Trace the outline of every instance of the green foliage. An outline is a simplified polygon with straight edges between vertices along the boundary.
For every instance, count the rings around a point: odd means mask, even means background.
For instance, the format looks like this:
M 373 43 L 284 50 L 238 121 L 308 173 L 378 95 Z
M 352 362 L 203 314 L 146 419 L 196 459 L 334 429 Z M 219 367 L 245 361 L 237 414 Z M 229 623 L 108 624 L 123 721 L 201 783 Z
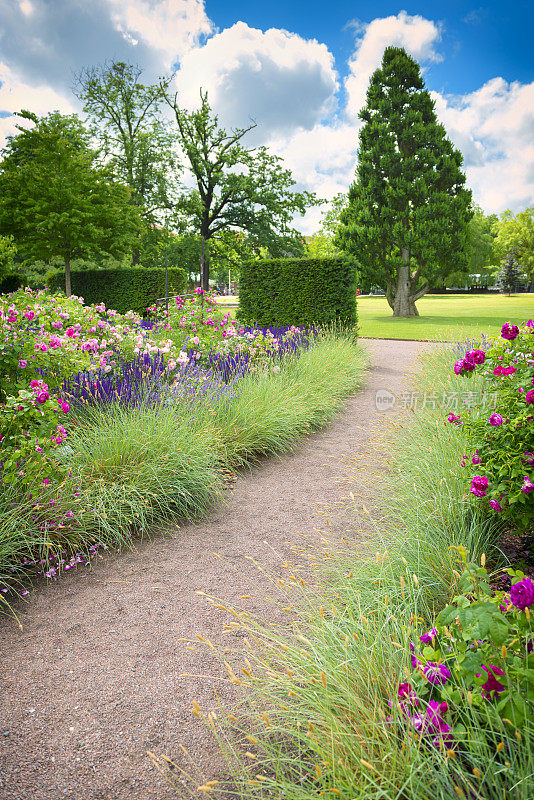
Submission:
M 503 258 L 511 249 L 515 250 L 519 264 L 530 280 L 534 280 L 534 206 L 514 215 L 510 210 L 505 211 L 501 216 L 500 220 L 494 223 L 493 230 L 496 235 L 495 248 L 498 257 Z
M 467 251 L 468 255 L 467 268 L 468 273 L 484 275 L 485 273 L 492 272 L 491 267 L 496 265 L 497 261 L 495 250 L 495 243 L 496 233 L 494 227 L 498 217 L 494 214 L 486 216 L 480 207 L 474 205 L 473 214 L 468 226 L 468 234 Z
M 87 113 L 92 125 L 92 133 L 97 138 L 102 155 L 116 178 L 130 188 L 133 201 L 146 221 L 154 222 L 159 211 L 172 209 L 176 200 L 177 182 L 180 167 L 174 152 L 175 138 L 168 124 L 162 121 L 159 112 L 169 80 L 162 79 L 160 84 L 146 85 L 139 81 L 143 71 L 139 67 L 122 62 L 115 62 L 103 66 L 88 68 L 78 75 L 75 94 L 84 104 L 83 110 Z
M 9 396 L 0 405 L 0 427 L 2 434 L 0 441 L 0 459 L 2 463 L 2 488 L 7 484 L 12 484 L 35 487 L 39 481 L 48 480 L 50 475 L 60 475 L 54 453 L 65 438 L 65 428 L 60 425 L 58 398 L 50 395 L 47 386 L 43 381 L 39 381 L 40 385 L 32 390 L 22 389 L 14 396 Z M 68 412 L 69 406 L 61 399 L 61 407 L 66 409 L 64 413 Z
M 4 236 L 0 235 L 0 283 L 13 270 L 13 261 L 17 251 L 14 241 L 12 236 Z
M 142 315 L 157 298 L 165 297 L 165 269 L 136 267 L 119 269 L 92 269 L 72 272 L 72 290 L 75 295 L 83 297 L 87 305 L 103 302 L 108 308 L 112 308 L 122 313 L 132 310 Z M 187 290 L 187 278 L 184 270 L 171 267 L 168 271 L 168 282 L 169 296 L 181 294 Z M 53 275 L 49 285 L 52 290 L 62 289 L 63 280 L 62 275 Z
M 435 698 L 448 703 L 456 722 L 455 728 L 460 735 L 466 729 L 462 722 L 465 692 L 470 691 L 469 704 L 484 712 L 483 722 L 498 727 L 496 717 L 509 719 L 518 728 L 525 724 L 525 715 L 531 718 L 534 711 L 534 655 L 530 651 L 534 628 L 529 608 L 534 605 L 534 584 L 520 570 L 506 569 L 512 580 L 512 591 L 492 591 L 487 570 L 475 563 L 467 563 L 464 548 L 459 548 L 464 567 L 460 580 L 460 593 L 439 613 L 430 642 L 428 634 L 423 640 L 424 646 L 416 654 L 420 669 L 430 662 L 446 665 L 450 677 L 440 685 L 431 686 L 422 675 L 413 675 L 414 686 L 418 697 L 428 697 L 429 693 Z
M 189 168 L 197 185 L 180 203 L 180 209 L 187 218 L 193 220 L 194 229 L 207 241 L 220 231 L 227 229 L 246 231 L 254 247 L 266 247 L 271 255 L 279 256 L 284 253 L 301 254 L 303 250 L 302 236 L 291 226 L 295 213 L 304 214 L 307 207 L 319 202 L 313 193 L 294 191 L 295 182 L 289 170 L 283 168 L 281 158 L 270 154 L 265 147 L 245 148 L 240 140 L 255 126 L 235 129 L 229 134 L 219 125 L 218 118 L 212 111 L 206 92 L 202 92 L 200 109 L 189 112 L 179 107 L 176 100 L 166 96 L 167 103 L 174 112 L 178 128 L 180 143 L 189 163 Z M 205 260 L 203 288 L 208 289 L 209 261 Z
M 268 259 L 245 263 L 241 268 L 239 318 L 246 322 L 256 322 L 261 325 L 288 325 L 305 326 L 314 323 L 321 325 L 335 323 L 353 327 L 357 324 L 356 291 L 357 272 L 353 261 L 339 257 L 327 259 L 312 259 L 308 258 L 294 259 Z
M 471 193 L 464 188 L 465 176 L 461 169 L 462 157 L 446 137 L 445 129 L 437 121 L 433 102 L 423 83 L 418 65 L 402 48 L 389 47 L 385 50 L 381 68 L 373 74 L 367 94 L 367 103 L 360 116 L 364 123 L 360 133 L 357 179 L 350 189 L 348 207 L 341 215 L 341 225 L 334 243 L 361 263 L 364 277 L 383 288 L 394 316 L 417 316 L 415 301 L 425 294 L 432 282 L 446 274 L 464 268 L 467 224 L 471 216 Z
M 514 248 L 502 258 L 501 268 L 498 275 L 498 282 L 502 291 L 508 293 L 508 297 L 515 291 L 522 275 L 522 270 L 516 259 L 516 252 Z
M 94 166 L 96 155 L 88 146 L 88 135 L 76 116 L 66 117 L 54 112 L 40 119 L 28 112 L 23 112 L 19 115 L 35 124 L 29 131 L 18 125 L 19 134 L 8 138 L 4 159 L 0 166 L 0 233 L 13 235 L 17 245 L 19 257 L 23 259 L 48 259 L 59 256 L 65 264 L 66 293 L 70 295 L 70 267 L 72 259 L 108 256 L 121 257 L 130 250 L 139 227 L 139 216 L 130 201 L 130 191 L 123 185 L 111 182 L 108 170 Z

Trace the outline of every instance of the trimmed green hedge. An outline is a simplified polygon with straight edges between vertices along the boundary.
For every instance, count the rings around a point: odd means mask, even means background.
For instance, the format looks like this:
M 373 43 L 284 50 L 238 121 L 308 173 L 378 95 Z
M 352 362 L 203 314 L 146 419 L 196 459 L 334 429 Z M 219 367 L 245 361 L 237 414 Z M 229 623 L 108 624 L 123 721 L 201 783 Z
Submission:
M 357 322 L 356 293 L 357 289 L 357 268 L 355 263 L 342 257 L 324 258 L 268 259 L 242 264 L 240 276 L 240 305 L 238 316 L 243 322 L 264 325 L 292 325 L 328 324 L 334 322 L 355 326 Z
M 103 269 L 73 270 L 71 274 L 72 294 L 83 297 L 87 305 L 104 302 L 106 307 L 114 309 L 122 314 L 131 309 L 141 314 L 158 299 L 165 296 L 165 270 L 156 268 L 130 267 L 118 269 Z M 168 268 L 168 284 L 169 296 L 185 293 L 187 286 L 187 276 L 184 270 L 177 268 Z M 64 290 L 64 273 L 53 275 L 49 283 L 51 290 Z

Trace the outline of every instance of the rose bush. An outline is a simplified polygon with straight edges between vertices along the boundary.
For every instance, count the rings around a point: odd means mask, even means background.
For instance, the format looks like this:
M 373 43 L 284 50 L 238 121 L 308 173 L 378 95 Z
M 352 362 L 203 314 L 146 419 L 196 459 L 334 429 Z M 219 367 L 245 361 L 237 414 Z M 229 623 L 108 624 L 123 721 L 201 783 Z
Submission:
M 512 582 L 510 591 L 492 592 L 485 567 L 467 563 L 464 548 L 458 548 L 464 569 L 459 582 L 462 593 L 439 613 L 431 630 L 419 636 L 419 641 L 410 643 L 411 678 L 398 685 L 397 697 L 390 700 L 390 708 L 398 708 L 402 725 L 420 734 L 429 746 L 453 748 L 464 740 L 469 726 L 465 715 L 480 712 L 481 725 L 496 728 L 492 720 L 496 715 L 518 729 L 534 712 L 534 581 L 519 570 L 506 569 Z
M 301 331 L 293 326 L 284 330 L 278 337 L 269 329 L 256 329 L 237 326 L 231 321 L 231 314 L 223 309 L 214 298 L 198 287 L 191 298 L 174 298 L 170 301 L 168 311 L 162 304 L 147 309 L 157 321 L 157 327 L 168 332 L 168 336 L 182 352 L 187 351 L 188 357 L 200 365 L 212 367 L 214 353 L 223 358 L 230 356 L 241 357 L 246 355 L 254 364 L 254 369 L 261 369 L 278 354 L 281 344 L 301 335 Z
M 462 425 L 473 448 L 473 454 L 464 456 L 462 462 L 469 474 L 469 492 L 491 511 L 525 529 L 529 528 L 534 520 L 534 412 L 534 323 L 532 320 L 521 326 L 504 323 L 500 339 L 496 341 L 485 351 L 471 349 L 454 366 L 454 373 L 468 378 L 475 372 L 484 376 L 490 403 L 475 413 L 466 413 L 462 415 L 448 415 L 449 422 Z
M 67 437 L 67 432 L 62 422 L 70 410 L 68 401 L 51 393 L 47 384 L 42 379 L 32 381 L 28 389 L 19 390 L 16 396 L 9 396 L 4 403 L 0 403 L 0 464 L 2 468 L 2 484 L 14 484 L 23 487 L 44 481 L 49 482 L 52 477 L 60 477 L 61 471 L 54 453 Z

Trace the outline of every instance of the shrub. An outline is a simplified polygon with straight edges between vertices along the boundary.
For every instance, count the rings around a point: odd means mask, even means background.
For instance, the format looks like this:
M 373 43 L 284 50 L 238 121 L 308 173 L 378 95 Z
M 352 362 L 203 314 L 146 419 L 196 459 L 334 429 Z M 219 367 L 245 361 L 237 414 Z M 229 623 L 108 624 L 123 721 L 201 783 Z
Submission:
M 489 401 L 479 413 L 449 414 L 449 422 L 463 427 L 472 453 L 464 456 L 463 463 L 468 472 L 471 493 L 485 510 L 511 522 L 515 526 L 530 527 L 534 519 L 534 459 L 532 433 L 532 424 L 534 417 L 534 363 L 532 354 L 534 345 L 534 323 L 531 319 L 523 328 L 505 322 L 501 336 L 486 352 L 477 349 L 468 351 L 454 366 L 455 373 L 468 379 L 473 375 L 481 374 L 485 382 Z
M 149 305 L 153 304 L 155 300 L 165 295 L 165 271 L 161 269 L 152 269 L 140 267 L 131 267 L 118 269 L 105 269 L 73 270 L 71 277 L 73 294 L 83 297 L 87 305 L 102 303 L 122 313 L 132 309 L 140 314 L 144 313 Z M 182 293 L 186 290 L 187 276 L 184 270 L 176 268 L 168 269 L 168 290 L 170 296 Z M 64 286 L 64 275 L 59 273 L 51 277 L 49 285 L 52 290 L 62 290 Z
M 268 259 L 246 263 L 241 266 L 239 318 L 246 322 L 264 325 L 300 325 L 341 323 L 348 326 L 355 326 L 357 322 L 356 295 L 357 273 L 355 263 L 339 257 L 332 258 Z

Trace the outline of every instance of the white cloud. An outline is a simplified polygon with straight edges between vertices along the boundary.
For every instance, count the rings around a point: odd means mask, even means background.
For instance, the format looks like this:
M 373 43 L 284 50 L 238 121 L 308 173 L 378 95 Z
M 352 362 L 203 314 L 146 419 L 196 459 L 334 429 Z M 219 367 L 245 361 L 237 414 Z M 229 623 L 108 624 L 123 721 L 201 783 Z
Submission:
M 435 51 L 435 45 L 440 41 L 440 25 L 419 15 L 411 16 L 402 10 L 398 15 L 375 19 L 370 24 L 357 26 L 361 35 L 355 53 L 349 61 L 350 74 L 345 81 L 347 100 L 346 113 L 354 120 L 365 103 L 367 89 L 371 75 L 380 65 L 385 47 L 390 46 L 402 47 L 418 61 L 441 61 L 441 56 Z
M 333 111 L 338 84 L 332 56 L 327 47 L 314 40 L 306 40 L 296 34 L 278 29 L 270 29 L 264 32 L 250 27 L 243 22 L 239 22 L 209 39 L 204 46 L 190 51 L 183 59 L 177 78 L 180 104 L 190 108 L 199 104 L 199 87 L 208 90 L 210 101 L 225 125 L 243 127 L 253 118 L 260 126 L 256 134 L 264 140 L 272 134 L 284 131 L 291 132 L 298 128 L 311 129 L 321 119 Z
M 204 0 L 108 0 L 112 10 L 112 17 L 117 29 L 130 44 L 136 45 L 141 41 L 163 55 L 165 69 L 170 69 L 172 65 L 191 49 L 199 45 L 200 38 L 213 33 L 213 24 L 205 12 Z
M 54 110 L 67 114 L 74 113 L 74 100 L 59 93 L 50 87 L 25 84 L 6 64 L 0 62 L 0 112 L 10 112 L 11 116 L 0 117 L 0 147 L 6 136 L 16 133 L 15 125 L 22 122 L 11 114 L 25 108 L 40 116 Z
M 446 97 L 432 92 L 438 116 L 445 126 L 449 136 L 463 153 L 468 183 L 473 191 L 474 198 L 486 211 L 498 213 L 507 208 L 518 210 L 534 203 L 534 84 L 507 83 L 503 78 L 494 78 L 483 85 L 479 90 L 461 97 Z

